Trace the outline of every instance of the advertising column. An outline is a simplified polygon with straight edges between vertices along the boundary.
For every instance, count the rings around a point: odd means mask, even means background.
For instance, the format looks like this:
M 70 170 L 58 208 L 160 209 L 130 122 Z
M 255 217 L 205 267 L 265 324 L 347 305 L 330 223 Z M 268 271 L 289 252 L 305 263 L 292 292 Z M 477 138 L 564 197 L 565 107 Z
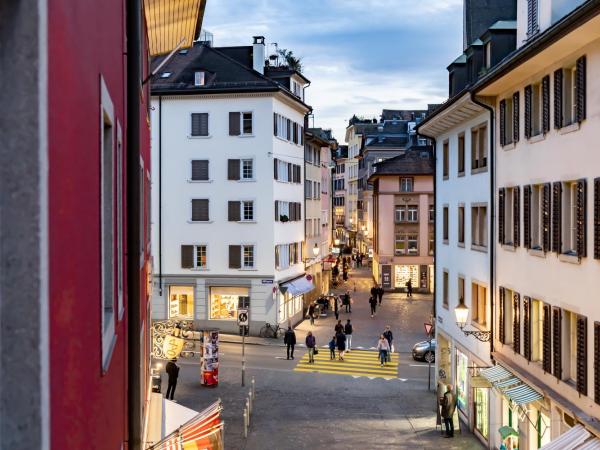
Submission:
M 216 328 L 211 330 L 202 330 L 201 355 L 201 385 L 208 387 L 216 387 L 218 383 L 219 353 L 219 332 Z

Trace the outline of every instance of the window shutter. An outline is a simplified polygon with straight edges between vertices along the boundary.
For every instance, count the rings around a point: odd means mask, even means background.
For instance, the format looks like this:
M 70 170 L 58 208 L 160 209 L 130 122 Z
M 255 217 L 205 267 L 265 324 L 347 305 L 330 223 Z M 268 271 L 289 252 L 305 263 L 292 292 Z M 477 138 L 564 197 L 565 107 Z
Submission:
M 278 160 L 276 157 L 274 160 L 274 180 L 278 180 Z
M 501 100 L 499 106 L 500 129 L 500 143 L 503 147 L 506 143 L 505 136 L 506 122 L 505 124 L 506 116 L 505 118 L 506 108 L 506 102 L 505 100 Z
M 529 139 L 532 135 L 532 110 L 531 106 L 532 98 L 532 85 L 527 85 L 524 90 L 524 133 L 526 138 Z
M 543 311 L 543 336 L 542 363 L 544 372 L 548 373 L 552 373 L 552 360 L 551 327 L 551 306 L 547 304 L 544 304 Z
M 576 383 L 577 391 L 583 395 L 587 395 L 587 318 L 578 314 L 577 318 L 576 333 L 576 368 L 577 366 Z
M 240 178 L 240 160 L 238 159 L 228 159 L 228 180 L 239 180 Z
M 194 181 L 205 181 L 209 180 L 209 160 L 192 160 L 192 175 L 191 179 Z
M 545 75 L 542 80 L 542 127 L 543 133 L 549 132 L 550 128 L 550 75 Z
M 280 261 L 279 263 L 280 256 L 279 245 L 275 245 L 275 268 L 279 268 L 280 266 Z
M 498 235 L 500 244 L 504 244 L 505 240 L 505 188 L 499 188 L 498 209 Z
M 193 268 L 194 266 L 193 262 L 194 250 L 194 246 L 192 245 L 182 245 L 181 248 L 181 267 L 185 269 Z
M 551 184 L 546 182 L 543 186 L 542 213 L 542 230 L 543 234 L 542 238 L 543 251 L 545 252 L 550 251 L 551 234 L 550 231 L 550 218 L 551 212 L 550 208 L 551 202 L 550 196 L 551 190 Z
M 584 55 L 579 58 L 576 63 L 576 80 L 575 80 L 577 96 L 576 101 L 576 120 L 579 122 L 583 121 L 586 117 L 586 56 Z
M 277 113 L 275 113 L 273 114 L 274 132 L 274 136 L 277 136 L 278 129 L 277 118 Z
M 552 321 L 553 343 L 553 373 L 556 378 L 561 379 L 562 375 L 562 361 L 561 357 L 562 347 L 562 342 L 561 309 L 555 306 L 552 310 L 553 317 Z
M 279 201 L 275 200 L 274 202 L 275 220 L 275 221 L 279 221 L 280 220 L 279 213 Z
M 192 221 L 209 221 L 209 199 L 192 199 Z
M 600 177 L 594 179 L 594 259 L 600 259 Z
M 532 301 L 530 297 L 524 295 L 523 300 L 523 354 L 528 361 L 531 361 L 531 342 L 532 320 Z
M 527 0 L 527 12 L 528 14 L 527 19 L 528 19 L 527 24 L 527 36 L 530 37 L 535 34 L 538 30 L 538 0 Z
M 290 141 L 291 139 L 291 120 L 289 119 L 288 118 L 286 122 L 287 126 L 287 134 L 286 132 L 287 140 Z
M 563 121 L 562 104 L 563 92 L 563 73 L 562 69 L 559 69 L 554 72 L 554 128 L 558 129 L 562 127 Z
M 295 215 L 294 202 L 290 202 L 288 203 L 289 215 L 289 221 L 294 221 L 295 219 Z
M 304 127 L 301 126 L 300 129 L 300 144 L 303 145 L 304 145 Z
M 229 115 L 229 135 L 232 136 L 239 136 L 240 134 L 240 112 L 230 112 Z
M 586 196 L 587 184 L 585 179 L 580 179 L 576 184 L 576 219 L 577 223 L 576 227 L 576 248 L 578 257 L 582 258 L 587 256 L 587 247 L 586 230 L 587 226 L 586 207 Z
M 505 287 L 499 287 L 499 300 L 498 309 L 499 315 L 498 319 L 499 323 L 498 322 L 499 332 L 499 339 L 502 344 L 505 344 L 506 340 L 505 333 Z
M 288 181 L 291 182 L 293 181 L 293 166 L 291 163 L 287 163 L 288 177 Z
M 513 95 L 513 118 L 512 116 L 513 124 L 513 142 L 518 142 L 520 137 L 520 93 L 516 91 Z
M 236 269 L 242 268 L 241 267 L 241 246 L 239 245 L 229 245 L 229 268 Z
M 240 221 L 241 216 L 240 212 L 241 206 L 241 202 L 239 201 L 229 201 L 228 204 L 228 221 Z
M 516 249 L 520 244 L 520 187 L 516 185 L 513 189 L 513 245 Z
M 521 353 L 520 342 L 520 294 L 515 292 L 513 294 L 513 348 L 516 353 Z
M 523 231 L 524 239 L 523 246 L 528 249 L 531 248 L 531 194 L 532 190 L 531 185 L 524 186 L 523 211 L 524 216 L 523 221 Z
M 552 250 L 558 254 L 562 253 L 561 252 L 562 247 L 561 236 L 561 223 L 562 219 L 561 215 L 562 197 L 562 182 L 553 182 L 552 205 Z
M 299 127 L 297 123 L 295 123 L 293 124 L 294 138 L 294 143 L 297 144 L 298 144 L 299 140 L 299 133 L 298 131 Z
M 301 203 L 297 203 L 298 215 L 298 220 L 302 220 L 302 205 Z
M 594 322 L 594 401 L 598 404 L 600 404 L 600 322 Z
M 191 136 L 208 136 L 208 113 L 191 113 Z

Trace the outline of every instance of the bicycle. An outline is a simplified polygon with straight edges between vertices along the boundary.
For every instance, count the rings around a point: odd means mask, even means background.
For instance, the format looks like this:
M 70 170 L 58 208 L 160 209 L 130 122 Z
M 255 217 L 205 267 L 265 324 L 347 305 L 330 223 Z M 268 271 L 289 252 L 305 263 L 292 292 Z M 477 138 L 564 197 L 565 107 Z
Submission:
M 260 337 L 267 338 L 272 338 L 277 339 L 280 332 L 283 333 L 284 329 L 277 324 L 278 325 L 273 326 L 269 323 L 266 323 L 260 330 L 259 335 Z

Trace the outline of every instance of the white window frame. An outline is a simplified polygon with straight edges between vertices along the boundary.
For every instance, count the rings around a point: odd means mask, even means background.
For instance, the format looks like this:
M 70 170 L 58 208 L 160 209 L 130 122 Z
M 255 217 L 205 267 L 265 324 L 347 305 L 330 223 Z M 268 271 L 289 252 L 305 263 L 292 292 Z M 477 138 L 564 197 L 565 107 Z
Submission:
M 513 98 L 514 97 L 510 96 L 504 99 L 505 103 L 504 116 L 504 146 L 508 146 L 514 143 L 513 128 L 513 115 L 514 107 L 513 102 Z
M 417 205 L 407 205 L 406 208 L 406 216 L 407 222 L 415 223 L 419 221 L 419 206 Z
M 414 192 L 414 179 L 411 177 L 401 177 L 400 180 L 400 191 L 403 192 Z
M 240 203 L 240 221 L 243 222 L 255 222 L 256 220 L 256 214 L 255 207 L 254 203 L 255 203 L 253 199 L 249 199 L 245 200 L 241 200 Z M 252 209 L 252 218 L 248 219 L 245 218 L 245 208 L 246 204 L 250 204 Z
M 530 230 L 531 250 L 543 250 L 543 238 L 544 234 L 543 225 L 543 185 L 531 185 L 530 214 Z
M 240 161 L 240 181 L 254 181 L 256 180 L 255 173 L 255 169 L 254 158 L 241 158 Z M 246 162 L 250 162 L 251 166 L 251 168 L 252 176 L 248 178 L 244 176 L 244 165 Z
M 577 194 L 577 181 L 570 181 L 566 182 L 563 182 L 562 215 L 562 240 L 562 246 L 561 253 L 564 254 L 577 256 L 577 202 L 576 198 Z
M 256 245 L 252 243 L 244 243 L 246 244 L 241 244 L 241 270 L 254 270 L 256 267 Z M 252 265 L 248 267 L 245 263 L 245 257 L 244 253 L 246 248 L 252 248 Z
M 536 83 L 532 84 L 531 89 L 531 137 L 537 136 L 543 134 L 543 111 L 542 86 L 541 82 Z
M 488 220 L 487 203 L 471 203 L 471 248 L 477 250 L 487 250 L 489 238 L 488 233 L 487 222 Z M 511 232 L 512 234 L 512 227 Z
M 195 71 L 194 74 L 194 85 L 197 86 L 203 86 L 205 85 L 206 77 L 206 73 L 203 71 Z
M 254 116 L 253 111 L 241 111 L 240 114 L 240 136 L 254 136 Z M 246 114 L 250 114 L 251 124 L 251 130 L 248 134 L 244 130 L 244 117 Z
M 407 255 L 412 256 L 417 256 L 419 253 L 419 237 L 418 233 L 407 233 L 406 236 L 406 245 Z M 411 242 L 415 242 L 415 247 L 411 249 Z
M 193 245 L 193 269 L 196 270 L 208 270 L 208 244 L 206 243 L 199 243 L 195 244 L 191 244 Z M 198 248 L 200 247 L 204 247 L 205 249 L 205 254 L 206 264 L 203 266 L 199 266 L 198 263 L 197 256 Z

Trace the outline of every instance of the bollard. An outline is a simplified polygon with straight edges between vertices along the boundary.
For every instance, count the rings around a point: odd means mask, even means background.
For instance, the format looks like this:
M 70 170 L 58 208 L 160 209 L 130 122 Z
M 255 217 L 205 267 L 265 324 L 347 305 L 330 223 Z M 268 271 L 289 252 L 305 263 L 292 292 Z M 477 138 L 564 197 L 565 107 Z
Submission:
M 250 414 L 252 414 L 253 404 L 252 393 L 253 392 L 249 391 L 248 396 L 250 408 Z
M 248 411 L 248 426 L 250 425 L 250 421 L 251 417 L 250 418 L 251 413 L 249 404 L 249 400 L 247 398 L 246 400 L 246 411 Z
M 251 384 L 252 394 L 252 398 L 255 399 L 255 379 L 256 378 L 252 377 Z
M 248 422 L 247 415 L 246 411 L 244 411 L 244 437 L 247 438 L 248 426 Z

